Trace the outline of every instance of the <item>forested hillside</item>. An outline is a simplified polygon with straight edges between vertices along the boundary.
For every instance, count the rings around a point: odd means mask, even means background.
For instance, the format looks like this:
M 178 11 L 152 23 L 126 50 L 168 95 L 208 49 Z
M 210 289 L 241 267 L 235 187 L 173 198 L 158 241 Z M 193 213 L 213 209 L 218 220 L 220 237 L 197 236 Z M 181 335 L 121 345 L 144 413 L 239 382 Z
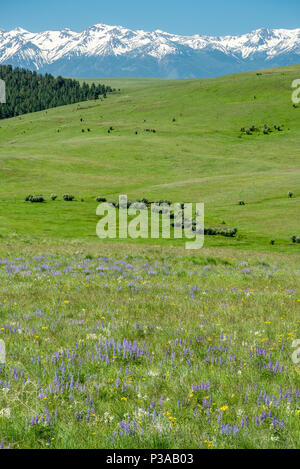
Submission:
M 111 87 L 100 84 L 95 85 L 94 83 L 90 85 L 86 83 L 80 84 L 77 80 L 69 79 L 65 79 L 60 76 L 56 78 L 49 74 L 42 75 L 25 69 L 17 68 L 9 66 L 0 66 L 0 79 L 4 80 L 6 85 L 6 104 L 0 104 L 0 119 L 6 118 L 43 110 L 69 104 L 95 99 L 99 99 L 100 96 L 106 97 L 108 93 L 113 91 Z

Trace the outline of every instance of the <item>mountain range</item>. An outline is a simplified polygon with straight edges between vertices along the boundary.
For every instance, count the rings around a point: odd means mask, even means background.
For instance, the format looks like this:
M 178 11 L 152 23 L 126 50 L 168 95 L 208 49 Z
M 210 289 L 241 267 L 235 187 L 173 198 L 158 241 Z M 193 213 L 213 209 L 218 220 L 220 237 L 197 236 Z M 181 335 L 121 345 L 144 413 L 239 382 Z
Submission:
M 133 30 L 120 26 L 110 26 L 103 24 L 96 24 L 80 33 L 65 29 L 58 31 L 48 31 L 33 33 L 21 28 L 8 31 L 0 30 L 0 64 L 19 66 L 45 73 L 81 78 L 106 77 L 145 77 L 168 78 L 196 78 L 213 77 L 231 73 L 296 64 L 300 63 L 300 29 L 259 29 L 240 36 L 222 36 L 214 37 L 203 35 L 183 36 L 172 34 L 159 30 L 148 32 L 141 30 Z

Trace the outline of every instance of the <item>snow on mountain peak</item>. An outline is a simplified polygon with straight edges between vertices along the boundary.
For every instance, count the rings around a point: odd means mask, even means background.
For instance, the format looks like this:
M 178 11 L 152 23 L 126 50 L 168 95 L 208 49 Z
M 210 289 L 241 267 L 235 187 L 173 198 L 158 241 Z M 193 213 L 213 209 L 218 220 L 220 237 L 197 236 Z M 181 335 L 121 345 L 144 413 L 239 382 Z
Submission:
M 120 58 L 144 61 L 147 57 L 160 62 L 165 60 L 169 61 L 173 57 L 182 61 L 194 56 L 194 60 L 199 60 L 200 54 L 204 54 L 209 63 L 209 58 L 223 62 L 229 61 L 238 64 L 251 59 L 252 63 L 257 58 L 265 61 L 279 57 L 294 56 L 293 61 L 300 53 L 300 28 L 294 30 L 261 28 L 246 34 L 238 36 L 229 36 L 211 37 L 204 35 L 182 36 L 165 32 L 159 29 L 149 32 L 142 30 L 133 30 L 120 26 L 115 26 L 97 23 L 82 32 L 75 32 L 67 28 L 60 31 L 45 31 L 38 33 L 32 33 L 20 27 L 7 32 L 0 30 L 0 63 L 9 63 L 29 66 L 35 69 L 44 70 L 46 66 L 51 66 L 55 73 L 55 64 L 68 62 L 88 58 L 95 61 L 106 58 Z M 291 59 L 287 59 L 288 65 Z

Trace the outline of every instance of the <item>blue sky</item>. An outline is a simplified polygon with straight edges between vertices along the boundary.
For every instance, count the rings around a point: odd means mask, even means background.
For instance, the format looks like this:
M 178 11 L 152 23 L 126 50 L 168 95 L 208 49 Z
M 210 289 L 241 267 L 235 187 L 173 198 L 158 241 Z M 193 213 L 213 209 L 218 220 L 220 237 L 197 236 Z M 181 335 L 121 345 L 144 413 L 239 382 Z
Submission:
M 179 34 L 206 34 L 210 35 L 239 34 L 262 27 L 277 28 L 295 28 L 300 27 L 300 0 L 210 0 L 205 1 L 199 0 L 110 0 L 103 1 L 95 0 L 11 0 L 0 6 L 0 28 L 8 30 L 21 26 L 33 32 L 49 29 L 60 29 L 67 27 L 76 31 L 81 31 L 96 23 L 104 23 L 114 25 L 122 25 L 129 28 L 151 30 L 160 29 Z

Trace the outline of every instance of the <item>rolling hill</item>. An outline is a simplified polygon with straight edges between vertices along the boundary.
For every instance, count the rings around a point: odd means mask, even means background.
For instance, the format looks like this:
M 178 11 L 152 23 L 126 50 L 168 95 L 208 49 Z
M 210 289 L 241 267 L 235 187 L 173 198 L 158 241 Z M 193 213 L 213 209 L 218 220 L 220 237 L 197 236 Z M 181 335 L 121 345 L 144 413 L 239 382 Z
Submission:
M 300 138 L 300 108 L 294 108 L 291 101 L 291 82 L 300 77 L 300 65 L 282 68 L 231 75 L 214 79 L 189 80 L 121 79 L 99 79 L 99 82 L 121 90 L 103 102 L 91 101 L 62 107 L 1 121 L 0 136 L 0 234 L 4 240 L 19 239 L 31 240 L 66 239 L 97 240 L 95 230 L 97 219 L 95 197 L 101 195 L 113 200 L 123 193 L 132 199 L 146 197 L 151 200 L 167 199 L 180 202 L 205 202 L 207 225 L 224 224 L 239 229 L 237 239 L 206 237 L 206 246 L 297 252 L 299 246 L 290 242 L 291 235 L 300 235 L 299 218 L 300 174 L 299 156 Z M 29 193 L 42 194 L 48 199 L 45 204 L 28 204 L 23 201 Z M 71 203 L 63 202 L 60 196 L 65 193 L 73 193 L 77 200 Z M 54 202 L 48 200 L 53 192 L 60 197 Z M 262 130 L 266 124 L 273 131 L 265 135 Z M 257 129 L 248 135 L 241 128 L 249 129 L 253 126 Z M 288 191 L 292 191 L 295 197 L 288 199 Z M 239 207 L 239 201 L 244 201 L 247 205 Z M 275 240 L 275 246 L 270 246 L 270 240 Z M 280 132 L 273 125 L 280 126 Z

